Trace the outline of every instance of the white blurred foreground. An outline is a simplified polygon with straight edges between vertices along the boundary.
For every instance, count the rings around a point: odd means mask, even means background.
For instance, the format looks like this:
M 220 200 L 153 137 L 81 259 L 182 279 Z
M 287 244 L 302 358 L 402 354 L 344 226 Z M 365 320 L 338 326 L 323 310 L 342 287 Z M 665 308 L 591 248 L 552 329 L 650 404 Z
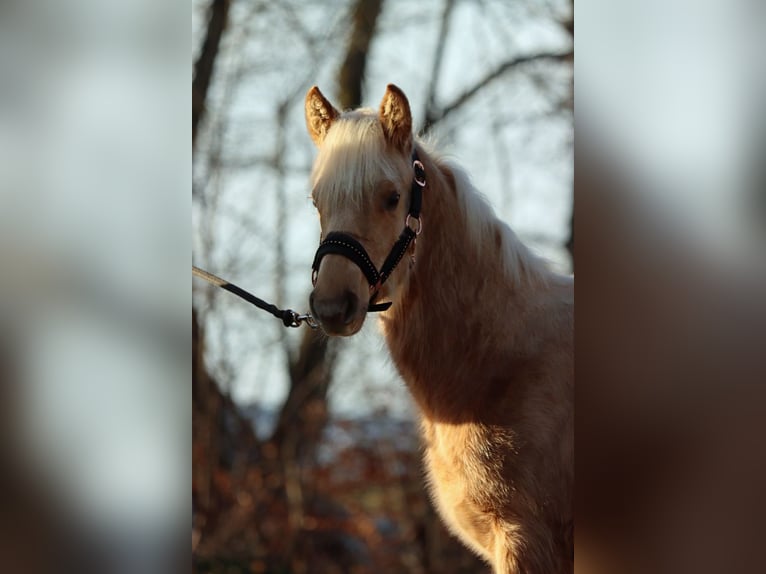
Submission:
M 4 435 L 1 456 L 9 485 L 2 490 L 4 513 L 0 543 L 3 571 L 168 572 L 173 555 L 169 542 L 188 526 L 190 415 L 189 253 L 190 189 L 191 168 L 188 83 L 189 7 L 180 3 L 125 2 L 24 2 L 0 7 L 0 334 L 3 407 L 12 426 Z
M 759 549 L 764 535 L 766 460 L 763 449 L 766 379 L 766 256 L 766 123 L 763 112 L 766 88 L 763 3 L 710 0 L 698 2 L 577 3 L 576 110 L 577 147 L 575 260 L 578 274 L 576 347 L 577 409 L 577 571 L 591 574 L 605 572 L 757 572 L 763 568 Z

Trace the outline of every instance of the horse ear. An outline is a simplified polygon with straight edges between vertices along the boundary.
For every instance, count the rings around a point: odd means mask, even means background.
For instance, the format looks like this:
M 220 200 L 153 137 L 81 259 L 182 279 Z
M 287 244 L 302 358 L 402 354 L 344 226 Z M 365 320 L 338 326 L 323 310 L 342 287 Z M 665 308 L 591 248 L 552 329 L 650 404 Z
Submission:
M 320 146 L 327 134 L 332 124 L 340 115 L 340 114 L 324 96 L 317 86 L 313 86 L 307 93 L 305 101 L 305 112 L 307 128 L 310 136 L 316 145 Z
M 409 149 L 412 139 L 412 120 L 409 102 L 401 89 L 389 83 L 380 105 L 379 118 L 387 141 L 400 150 Z

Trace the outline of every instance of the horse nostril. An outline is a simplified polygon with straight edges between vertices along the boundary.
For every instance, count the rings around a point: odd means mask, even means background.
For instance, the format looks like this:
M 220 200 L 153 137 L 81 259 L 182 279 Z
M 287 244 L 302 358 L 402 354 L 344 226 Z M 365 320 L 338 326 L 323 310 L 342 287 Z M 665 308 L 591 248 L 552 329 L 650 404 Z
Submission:
M 332 326 L 336 328 L 347 325 L 353 322 L 360 308 L 359 299 L 352 291 L 346 290 L 342 294 L 335 298 L 331 299 L 315 298 L 313 292 L 309 298 L 310 308 L 314 316 L 320 320 L 326 326 Z
M 345 310 L 343 318 L 345 324 L 347 325 L 353 321 L 356 316 L 358 309 L 359 305 L 359 301 L 357 295 L 352 292 L 347 290 L 344 295 L 345 297 Z

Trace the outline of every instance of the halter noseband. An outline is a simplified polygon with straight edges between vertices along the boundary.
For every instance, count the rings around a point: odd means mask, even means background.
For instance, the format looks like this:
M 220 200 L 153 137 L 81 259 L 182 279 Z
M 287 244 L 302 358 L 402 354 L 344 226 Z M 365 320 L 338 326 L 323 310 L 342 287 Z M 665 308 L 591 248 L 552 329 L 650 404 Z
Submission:
M 374 264 L 362 244 L 345 232 L 332 232 L 319 244 L 312 266 L 312 284 L 315 285 L 322 258 L 329 254 L 336 254 L 344 256 L 358 266 L 368 281 L 371 294 L 367 311 L 372 312 L 384 311 L 391 306 L 391 302 L 375 304 L 374 302 L 382 285 L 386 281 L 403 257 L 410 245 L 420 233 L 422 229 L 420 214 L 422 202 L 422 192 L 426 185 L 426 176 L 424 167 L 418 158 L 417 151 L 413 150 L 412 158 L 414 175 L 411 187 L 409 211 L 405 221 L 405 226 L 398 239 L 393 245 L 380 270 Z M 410 227 L 410 220 L 414 220 L 417 224 L 416 230 Z

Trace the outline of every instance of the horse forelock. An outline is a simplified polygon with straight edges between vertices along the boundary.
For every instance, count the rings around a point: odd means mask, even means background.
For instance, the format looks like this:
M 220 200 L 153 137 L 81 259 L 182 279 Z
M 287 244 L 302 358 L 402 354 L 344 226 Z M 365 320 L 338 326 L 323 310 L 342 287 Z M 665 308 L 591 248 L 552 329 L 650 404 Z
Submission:
M 323 143 L 313 166 L 311 178 L 313 193 L 317 200 L 320 195 L 331 210 L 349 206 L 362 207 L 365 197 L 381 179 L 397 180 L 401 175 L 401 166 L 397 164 L 397 159 L 386 146 L 382 128 L 377 113 L 373 110 L 364 108 L 345 113 L 334 123 Z

